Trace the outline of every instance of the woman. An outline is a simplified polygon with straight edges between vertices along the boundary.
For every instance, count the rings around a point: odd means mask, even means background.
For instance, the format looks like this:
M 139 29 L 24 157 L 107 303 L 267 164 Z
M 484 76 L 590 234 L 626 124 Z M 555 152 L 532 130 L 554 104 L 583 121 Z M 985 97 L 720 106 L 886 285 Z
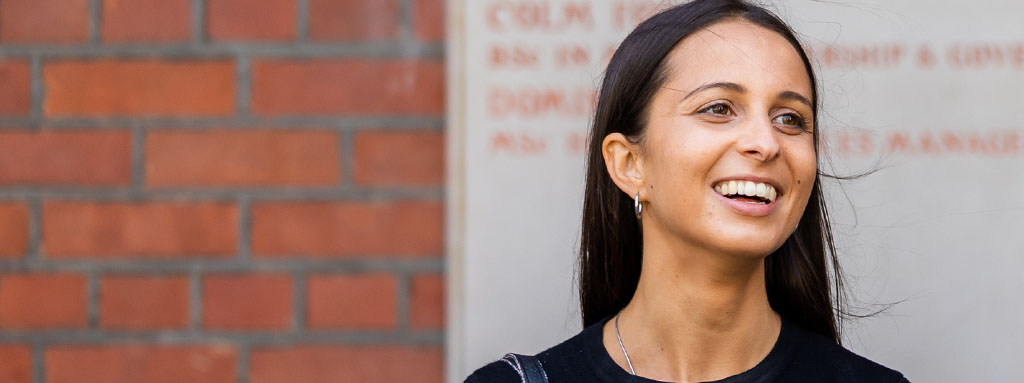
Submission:
M 605 74 L 590 141 L 581 245 L 579 281 L 584 330 L 578 335 L 536 356 L 549 382 L 649 382 L 653 381 L 798 382 L 905 382 L 901 374 L 856 355 L 840 346 L 837 309 L 841 284 L 817 170 L 817 91 L 811 64 L 791 30 L 768 10 L 739 0 L 698 0 L 669 9 L 640 24 L 617 49 Z M 521 382 L 520 371 L 530 360 L 510 358 L 484 366 L 469 377 L 466 382 Z

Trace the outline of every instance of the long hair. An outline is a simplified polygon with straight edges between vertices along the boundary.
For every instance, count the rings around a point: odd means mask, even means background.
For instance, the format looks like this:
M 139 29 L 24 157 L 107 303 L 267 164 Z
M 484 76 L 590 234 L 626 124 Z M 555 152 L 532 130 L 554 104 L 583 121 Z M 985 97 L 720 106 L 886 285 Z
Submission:
M 664 10 L 642 23 L 624 39 L 609 62 L 602 84 L 589 139 L 579 261 L 579 294 L 584 328 L 620 311 L 631 300 L 641 275 L 642 251 L 641 229 L 633 211 L 633 201 L 614 184 L 605 167 L 601 146 L 604 136 L 618 132 L 634 141 L 643 135 L 647 107 L 656 91 L 666 79 L 665 56 L 681 41 L 696 31 L 721 21 L 742 19 L 778 33 L 790 42 L 800 56 L 811 82 L 814 126 L 818 126 L 817 121 L 819 100 L 815 75 L 805 51 L 791 29 L 770 11 L 742 0 L 698 0 Z M 801 327 L 840 342 L 840 310 L 843 299 L 842 274 L 836 258 L 827 211 L 822 195 L 820 170 L 815 178 L 810 197 L 797 229 L 780 247 L 766 258 L 764 267 L 768 300 L 774 310 Z M 821 137 L 815 128 L 814 149 L 817 155 Z

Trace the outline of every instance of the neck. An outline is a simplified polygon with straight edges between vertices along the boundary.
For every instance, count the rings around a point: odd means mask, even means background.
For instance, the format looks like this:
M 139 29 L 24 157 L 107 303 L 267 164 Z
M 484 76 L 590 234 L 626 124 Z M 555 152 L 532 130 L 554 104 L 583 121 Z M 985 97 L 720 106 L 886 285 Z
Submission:
M 648 378 L 678 382 L 716 380 L 745 371 L 760 362 L 773 347 L 782 323 L 769 305 L 765 286 L 763 258 L 714 254 L 698 249 L 657 249 L 645 247 L 641 277 L 634 297 L 619 315 L 619 327 L 623 344 L 637 373 Z M 606 326 L 604 341 L 611 356 L 622 366 L 627 366 L 611 326 Z

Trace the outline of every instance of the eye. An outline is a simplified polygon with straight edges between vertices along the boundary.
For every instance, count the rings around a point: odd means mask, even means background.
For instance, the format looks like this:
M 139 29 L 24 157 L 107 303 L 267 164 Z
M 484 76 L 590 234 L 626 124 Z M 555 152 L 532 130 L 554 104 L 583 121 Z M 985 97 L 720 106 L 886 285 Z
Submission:
M 773 123 L 782 125 L 791 128 L 799 129 L 801 131 L 806 129 L 806 127 L 804 119 L 798 115 L 794 113 L 787 113 L 775 117 L 772 121 Z
M 706 107 L 698 111 L 699 113 L 708 114 L 718 117 L 722 117 L 727 116 L 733 114 L 730 106 L 726 104 L 722 103 L 718 103 Z

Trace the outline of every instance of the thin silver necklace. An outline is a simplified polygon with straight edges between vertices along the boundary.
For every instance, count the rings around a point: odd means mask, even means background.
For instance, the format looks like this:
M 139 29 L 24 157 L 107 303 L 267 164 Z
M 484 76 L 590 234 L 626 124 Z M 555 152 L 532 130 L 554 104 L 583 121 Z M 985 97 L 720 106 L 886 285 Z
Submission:
M 614 325 L 616 335 L 618 343 L 622 352 L 625 357 L 628 366 L 632 375 L 636 375 L 635 371 L 631 363 L 630 359 L 626 350 L 622 342 L 618 326 L 619 315 L 621 314 L 621 310 L 620 313 L 616 315 Z

